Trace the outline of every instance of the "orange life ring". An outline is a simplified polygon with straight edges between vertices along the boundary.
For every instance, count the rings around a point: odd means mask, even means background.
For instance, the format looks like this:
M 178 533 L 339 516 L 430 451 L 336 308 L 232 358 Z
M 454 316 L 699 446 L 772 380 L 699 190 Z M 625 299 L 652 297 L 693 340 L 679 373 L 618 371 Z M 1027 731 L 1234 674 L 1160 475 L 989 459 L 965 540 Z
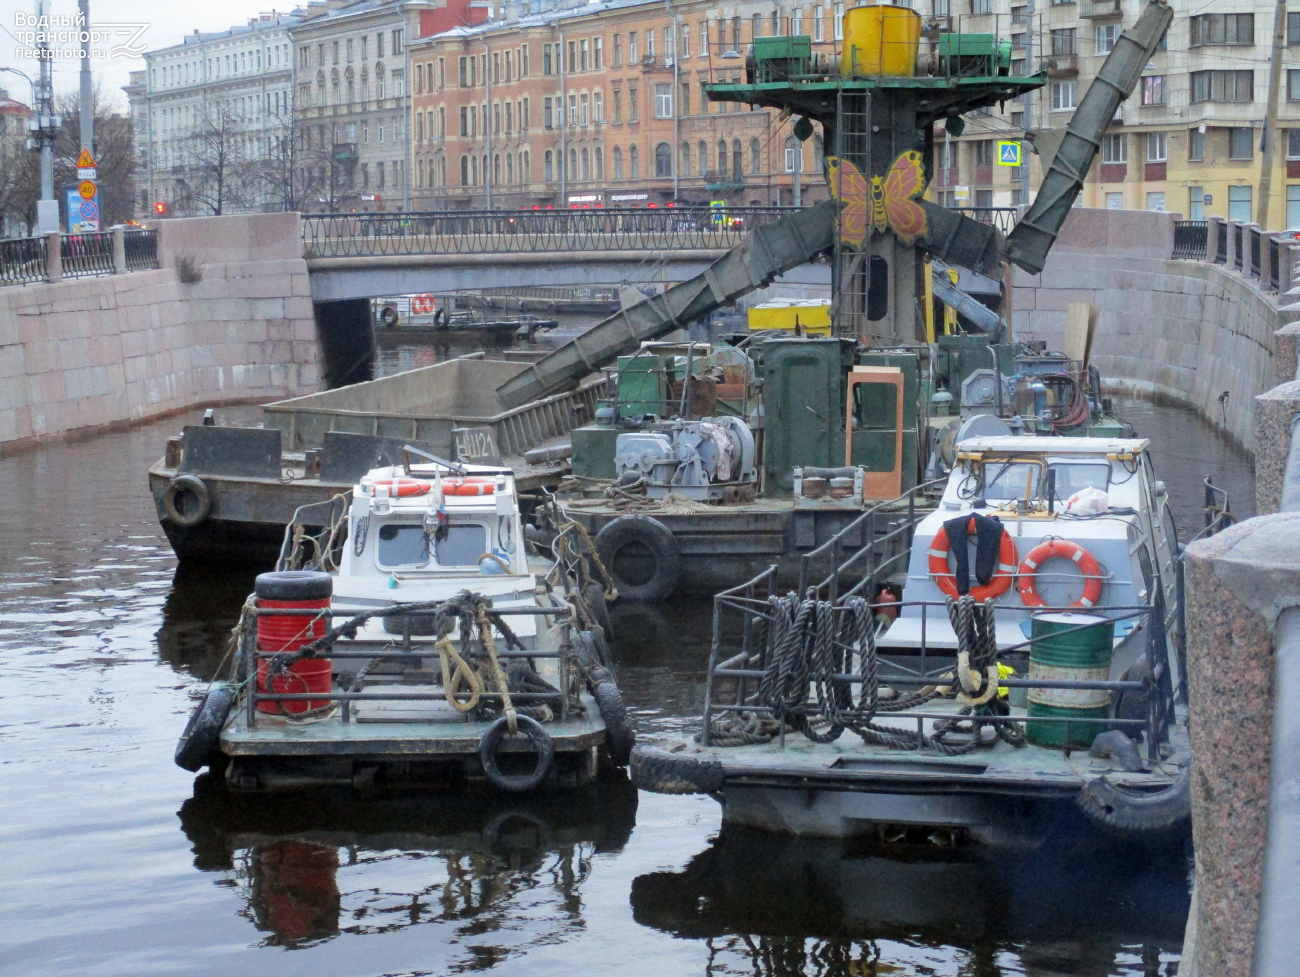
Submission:
M 997 571 L 988 584 L 973 586 L 968 593 L 978 601 L 999 597 L 1010 589 L 1017 568 L 1018 554 L 1014 541 L 1004 527 L 999 545 Z M 950 544 L 945 527 L 940 527 L 933 540 L 929 552 L 929 568 L 931 576 L 941 591 L 946 595 L 954 598 L 959 596 L 955 577 L 948 563 Z M 975 524 L 973 516 L 968 525 L 968 533 L 975 533 Z
M 1029 552 L 1019 567 L 1019 593 L 1025 606 L 1032 607 L 1046 607 L 1046 602 L 1037 592 L 1035 586 L 1036 572 L 1043 562 L 1052 558 L 1065 558 L 1074 561 L 1079 567 L 1084 576 L 1084 587 L 1082 595 L 1071 607 L 1094 607 L 1100 599 L 1103 587 L 1102 568 L 1096 559 L 1081 545 L 1070 540 L 1054 539 L 1040 543 Z
M 397 498 L 405 498 L 423 496 L 432 491 L 433 483 L 419 480 L 402 478 L 378 480 L 371 483 L 373 489 L 384 487 L 388 488 L 391 496 Z
M 443 480 L 443 491 L 445 495 L 456 496 L 481 496 L 495 494 L 495 481 L 491 478 L 477 478 L 472 477 L 454 481 Z

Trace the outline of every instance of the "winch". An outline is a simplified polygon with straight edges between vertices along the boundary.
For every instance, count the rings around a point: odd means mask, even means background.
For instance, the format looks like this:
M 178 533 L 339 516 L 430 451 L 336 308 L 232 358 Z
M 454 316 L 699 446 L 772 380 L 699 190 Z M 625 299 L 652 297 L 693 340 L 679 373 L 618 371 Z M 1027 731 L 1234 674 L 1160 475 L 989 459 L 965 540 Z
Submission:
M 672 494 L 698 501 L 720 500 L 726 502 L 752 501 L 757 483 L 756 456 L 754 438 L 747 424 L 736 417 L 721 416 L 694 420 L 677 420 L 656 425 L 650 429 L 619 434 L 616 444 L 615 467 L 620 482 L 645 479 L 647 497 L 660 499 Z

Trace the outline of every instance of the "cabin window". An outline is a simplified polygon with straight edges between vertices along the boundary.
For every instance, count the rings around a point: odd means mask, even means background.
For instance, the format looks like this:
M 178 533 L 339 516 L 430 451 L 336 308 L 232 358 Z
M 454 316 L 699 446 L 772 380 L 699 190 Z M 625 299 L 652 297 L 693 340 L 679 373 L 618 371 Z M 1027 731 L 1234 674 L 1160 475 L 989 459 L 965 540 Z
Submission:
M 1002 501 L 1026 498 L 1034 499 L 1040 497 L 1039 484 L 1042 473 L 1042 466 L 1036 462 L 1009 461 L 1000 463 L 986 463 L 984 467 L 986 482 L 984 490 L 984 498 L 989 501 Z
M 1078 491 L 1089 487 L 1105 491 L 1109 488 L 1110 464 L 1066 463 L 1068 464 L 1053 464 L 1050 469 L 1056 473 L 1056 491 L 1058 499 L 1065 501 Z
M 889 285 L 888 262 L 882 257 L 873 254 L 868 261 L 866 296 L 866 313 L 869 321 L 875 322 L 885 318 L 889 307 Z
M 378 536 L 377 560 L 380 565 L 388 567 L 425 566 L 429 561 L 428 538 L 422 525 L 418 524 L 397 524 L 389 523 L 381 527 Z
M 486 527 L 480 524 L 472 524 L 456 525 L 449 525 L 446 538 L 435 544 L 435 559 L 440 567 L 454 567 L 477 566 L 480 557 L 488 551 L 487 534 Z

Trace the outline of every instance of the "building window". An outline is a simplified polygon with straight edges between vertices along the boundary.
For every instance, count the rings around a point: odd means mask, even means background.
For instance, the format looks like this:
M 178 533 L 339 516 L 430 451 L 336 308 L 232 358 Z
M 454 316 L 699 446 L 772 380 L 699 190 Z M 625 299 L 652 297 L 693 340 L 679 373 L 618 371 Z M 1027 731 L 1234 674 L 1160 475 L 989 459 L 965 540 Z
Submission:
M 1252 186 L 1229 186 L 1228 191 L 1228 219 L 1233 220 L 1248 222 L 1252 219 Z
M 639 154 L 639 148 L 634 145 L 629 148 L 629 170 L 630 168 L 629 178 L 634 181 L 640 179 Z
M 1070 110 L 1076 107 L 1077 82 L 1073 80 L 1054 82 L 1051 86 L 1051 106 L 1053 111 Z
M 1163 132 L 1148 132 L 1146 136 L 1146 161 L 1155 163 L 1167 161 L 1167 134 Z
M 671 84 L 655 84 L 655 118 L 667 119 L 672 117 L 672 95 Z
M 1188 188 L 1188 219 L 1193 220 L 1205 220 L 1204 205 L 1204 191 L 1202 187 L 1198 186 L 1192 186 Z
M 589 97 L 586 93 L 580 95 L 580 120 L 579 124 L 584 127 L 589 125 L 590 119 L 589 111 L 590 113 Z
M 761 175 L 761 146 L 759 138 L 752 138 L 750 141 L 750 171 L 752 175 Z
M 1189 130 L 1188 151 L 1188 157 L 1189 161 L 1203 161 L 1205 148 L 1206 133 L 1200 128 Z
M 978 167 L 987 167 L 992 166 L 993 160 L 993 140 L 981 140 L 974 143 L 975 153 L 975 165 Z
M 600 147 L 596 147 L 593 152 L 594 160 L 594 176 L 597 181 L 604 181 L 604 162 L 603 149 Z
M 462 186 L 469 186 L 469 160 L 467 156 L 460 157 L 460 181 Z
M 789 173 L 802 172 L 802 155 L 801 146 L 797 138 L 792 135 L 787 138 L 784 145 L 784 172 Z
M 629 65 L 636 65 L 638 60 L 637 37 L 637 32 L 633 31 L 628 33 L 628 61 Z
M 613 124 L 618 125 L 622 124 L 622 92 L 618 90 L 614 90 L 612 94 L 613 104 Z
M 592 95 L 592 120 L 594 124 L 599 125 L 604 123 L 603 100 L 603 93 L 597 92 Z
M 1235 160 L 1248 160 L 1252 158 L 1254 145 L 1253 128 L 1230 128 L 1229 133 L 1229 158 Z
M 824 42 L 824 23 L 825 15 L 822 7 L 818 6 L 813 9 L 813 42 Z M 936 0 L 937 7 L 939 0 Z
M 633 86 L 629 88 L 628 98 L 629 118 L 629 123 L 637 123 L 639 120 L 639 106 L 638 91 L 637 87 Z
M 1288 229 L 1300 227 L 1300 185 L 1287 185 L 1286 190 L 1286 221 Z
M 1290 129 L 1285 131 L 1287 136 L 1286 147 L 1286 159 L 1300 159 L 1300 129 Z M 1288 224 L 1288 226 L 1296 226 L 1294 225 Z
M 1191 72 L 1191 103 L 1212 102 L 1253 102 L 1253 70 L 1206 70 Z
M 585 183 L 591 180 L 590 157 L 588 149 L 584 147 L 581 151 L 581 178 Z
M 691 150 L 688 142 L 683 142 L 681 146 L 680 176 L 684 178 L 691 176 Z
M 1076 29 L 1071 27 L 1066 29 L 1051 29 L 1051 54 L 1056 55 L 1072 55 L 1076 53 Z
M 544 181 L 553 183 L 554 157 L 552 150 L 547 150 L 544 155 Z
M 615 147 L 613 151 L 613 178 L 616 182 L 624 180 L 623 161 L 623 153 L 621 147 Z
M 1098 24 L 1095 29 L 1095 54 L 1104 56 L 1112 51 L 1120 33 L 1121 27 L 1119 23 Z
M 1141 104 L 1145 106 L 1161 105 L 1165 104 L 1165 82 L 1166 76 L 1162 75 L 1142 77 L 1142 85 Z
M 680 57 L 687 60 L 691 57 L 690 34 L 689 24 L 683 23 L 681 26 L 680 51 Z
M 589 43 L 587 39 L 581 39 L 579 43 L 579 70 L 585 72 L 589 70 Z
M 1103 163 L 1117 163 L 1121 164 L 1127 162 L 1127 138 L 1125 133 L 1113 133 L 1105 136 L 1103 140 Z
M 1165 192 L 1148 192 L 1146 196 L 1147 211 L 1165 212 Z
M 1235 13 L 1233 14 L 1206 14 L 1190 17 L 1190 47 L 1210 45 L 1231 45 L 1248 46 L 1254 44 L 1254 34 L 1253 13 Z
M 655 149 L 655 177 L 670 177 L 672 174 L 672 148 L 668 143 L 664 142 L 658 144 Z
M 543 71 L 544 75 L 551 75 L 555 72 L 553 71 L 552 50 L 552 45 L 548 43 L 543 45 L 543 52 L 544 56 L 543 67 Z
M 1292 69 L 1287 69 L 1287 99 L 1290 101 L 1300 101 L 1300 70 Z
M 1292 12 L 1288 12 L 1287 17 L 1287 45 L 1293 45 L 1300 44 L 1300 13 Z M 1288 226 L 1294 226 L 1289 223 Z
M 992 0 L 972 0 L 972 15 L 986 15 L 992 13 Z
M 622 67 L 622 34 L 613 34 L 612 67 L 617 68 Z

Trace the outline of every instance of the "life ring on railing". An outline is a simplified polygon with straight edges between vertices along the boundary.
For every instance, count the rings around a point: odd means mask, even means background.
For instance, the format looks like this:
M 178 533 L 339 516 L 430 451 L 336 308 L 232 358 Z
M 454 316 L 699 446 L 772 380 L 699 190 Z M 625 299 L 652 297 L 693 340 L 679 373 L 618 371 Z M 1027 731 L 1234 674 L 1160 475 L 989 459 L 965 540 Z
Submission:
M 388 489 L 391 497 L 400 498 L 416 497 L 425 495 L 432 491 L 433 482 L 402 478 L 378 480 L 371 482 L 372 491 L 382 487 Z
M 1045 561 L 1054 558 L 1066 558 L 1076 563 L 1084 577 L 1083 594 L 1070 606 L 1077 607 L 1094 607 L 1100 599 L 1103 587 L 1103 574 L 1101 566 L 1088 550 L 1076 542 L 1062 539 L 1053 539 L 1041 543 L 1029 552 L 1019 567 L 1019 594 L 1026 607 L 1044 607 L 1047 603 L 1037 592 L 1035 584 L 1037 570 Z
M 455 496 L 475 496 L 492 495 L 495 491 L 495 480 L 491 478 L 477 478 L 471 477 L 453 481 L 444 480 L 442 486 L 444 495 Z
M 969 593 L 976 601 L 982 602 L 988 599 L 999 597 L 1010 589 L 1017 567 L 1018 555 L 1014 541 L 1004 527 L 999 544 L 997 571 L 988 584 L 979 584 L 970 588 Z M 931 544 L 929 551 L 929 570 L 932 578 L 941 591 L 947 596 L 955 598 L 960 596 L 956 584 L 956 578 L 948 563 L 950 544 L 945 527 L 940 527 Z M 968 524 L 968 533 L 975 533 L 975 521 L 973 516 Z

